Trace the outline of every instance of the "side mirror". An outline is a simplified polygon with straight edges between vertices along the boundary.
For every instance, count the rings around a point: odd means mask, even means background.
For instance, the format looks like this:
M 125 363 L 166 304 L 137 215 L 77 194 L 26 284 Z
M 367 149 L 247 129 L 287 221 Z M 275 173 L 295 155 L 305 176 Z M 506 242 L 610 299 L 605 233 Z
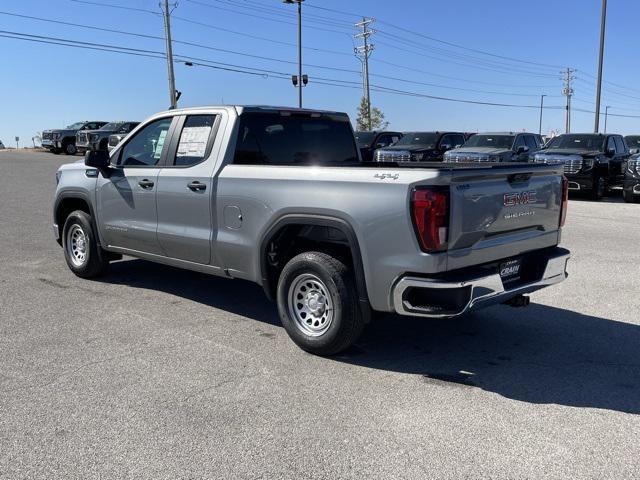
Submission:
M 453 148 L 455 149 L 463 147 L 462 146 L 462 144 L 456 144 Z
M 631 148 L 630 150 L 629 148 L 629 153 L 632 154 L 640 153 L 640 149 L 636 148 Z
M 516 153 L 518 154 L 527 153 L 529 151 L 529 147 L 525 146 L 519 146 Z
M 441 150 L 446 151 L 451 150 L 453 148 L 451 144 L 441 144 Z
M 613 148 L 607 148 L 606 152 L 605 153 L 607 157 L 611 157 L 615 156 L 615 149 Z
M 110 167 L 110 156 L 108 151 L 102 150 L 88 150 L 85 155 L 85 166 L 95 168 L 99 170 L 104 170 Z

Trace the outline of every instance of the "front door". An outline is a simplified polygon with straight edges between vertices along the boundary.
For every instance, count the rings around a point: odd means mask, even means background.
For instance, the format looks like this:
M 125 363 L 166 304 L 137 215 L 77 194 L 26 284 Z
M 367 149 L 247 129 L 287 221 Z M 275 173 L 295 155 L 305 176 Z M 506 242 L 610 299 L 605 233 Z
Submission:
M 112 161 L 114 168 L 110 168 L 106 177 L 100 174 L 96 194 L 102 241 L 106 246 L 117 247 L 153 254 L 162 254 L 157 237 L 157 217 L 156 196 L 158 177 L 164 156 L 168 147 L 172 116 L 152 121 L 140 130 L 118 149 Z
M 202 114 L 182 116 L 178 119 L 166 160 L 166 164 L 159 174 L 157 190 L 158 222 L 158 242 L 166 256 L 173 258 L 201 264 L 213 264 L 211 248 L 214 230 L 213 218 L 215 211 L 215 188 L 214 175 L 220 142 L 214 142 L 223 116 L 215 113 Z

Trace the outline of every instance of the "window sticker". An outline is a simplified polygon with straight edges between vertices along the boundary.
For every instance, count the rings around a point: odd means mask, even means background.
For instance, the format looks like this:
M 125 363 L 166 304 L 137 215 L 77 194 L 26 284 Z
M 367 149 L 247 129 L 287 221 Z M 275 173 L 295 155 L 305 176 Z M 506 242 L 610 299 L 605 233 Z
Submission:
M 200 126 L 198 127 L 185 127 L 182 132 L 177 152 L 177 157 L 189 156 L 190 157 L 204 157 L 208 140 L 211 130 L 211 126 Z

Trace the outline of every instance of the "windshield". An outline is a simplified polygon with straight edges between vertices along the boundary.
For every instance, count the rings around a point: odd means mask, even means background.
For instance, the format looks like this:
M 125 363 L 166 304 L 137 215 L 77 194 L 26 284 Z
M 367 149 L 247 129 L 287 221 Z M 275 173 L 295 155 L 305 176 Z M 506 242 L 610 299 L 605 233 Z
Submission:
M 594 151 L 603 151 L 604 145 L 604 137 L 600 135 L 586 134 L 566 134 L 553 138 L 548 144 L 547 149 L 574 149 Z
M 504 148 L 509 149 L 512 147 L 515 137 L 511 135 L 498 135 L 476 134 L 469 139 L 464 145 L 464 147 L 483 147 Z
M 66 129 L 73 130 L 77 130 L 81 128 L 85 123 L 86 122 L 77 122 L 66 127 Z
M 437 141 L 437 134 L 428 132 L 408 132 L 397 142 L 393 145 L 418 145 L 425 146 L 429 148 L 434 148 Z
M 637 149 L 640 148 L 640 136 L 627 136 L 626 135 L 625 140 L 629 148 Z
M 109 131 L 114 131 L 119 129 L 124 123 L 125 122 L 112 122 L 107 124 L 100 128 L 100 130 Z
M 359 148 L 369 147 L 372 143 L 376 135 L 374 132 L 355 132 L 355 138 Z

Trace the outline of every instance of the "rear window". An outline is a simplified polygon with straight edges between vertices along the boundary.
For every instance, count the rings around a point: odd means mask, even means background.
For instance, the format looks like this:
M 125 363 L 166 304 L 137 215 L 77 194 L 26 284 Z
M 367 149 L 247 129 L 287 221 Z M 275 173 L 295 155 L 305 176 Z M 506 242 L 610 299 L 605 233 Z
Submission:
M 337 165 L 358 162 L 358 153 L 352 129 L 347 117 L 326 115 L 318 116 L 272 113 L 246 113 L 240 116 L 239 130 L 234 159 L 234 164 L 262 165 Z

